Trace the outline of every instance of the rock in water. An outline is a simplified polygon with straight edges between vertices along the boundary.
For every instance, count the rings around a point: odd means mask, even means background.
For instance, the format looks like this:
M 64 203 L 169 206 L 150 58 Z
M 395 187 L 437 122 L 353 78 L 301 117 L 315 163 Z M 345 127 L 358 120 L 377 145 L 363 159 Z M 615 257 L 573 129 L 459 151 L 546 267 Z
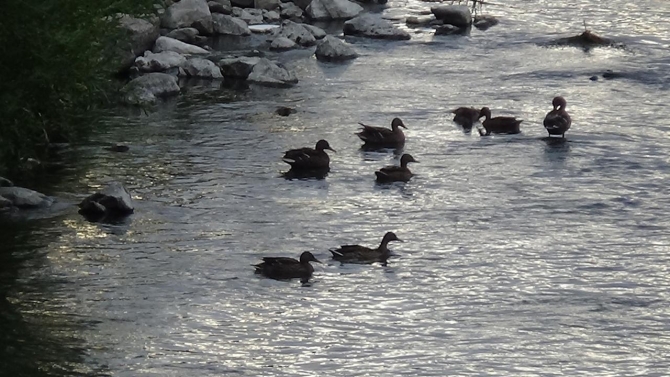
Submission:
M 132 80 L 122 88 L 124 102 L 133 105 L 153 104 L 159 97 L 165 97 L 178 94 L 180 91 L 176 77 L 165 73 L 149 73 Z
M 161 19 L 161 26 L 168 29 L 174 29 L 188 27 L 193 27 L 203 34 L 212 34 L 213 30 L 212 25 L 212 15 L 206 0 L 181 0 L 167 8 Z
M 309 17 L 314 20 L 351 19 L 359 14 L 364 10 L 361 6 L 353 2 L 346 0 L 314 0 L 306 7 L 306 12 Z
M 80 208 L 79 213 L 90 219 L 99 219 L 105 217 L 117 217 L 126 216 L 134 212 L 134 206 L 130 194 L 122 184 L 118 182 L 112 182 L 101 191 L 91 195 L 82 201 L 79 205 Z
M 218 79 L 223 78 L 220 68 L 213 62 L 207 59 L 199 58 L 191 58 L 184 64 L 183 68 L 186 74 L 192 77 L 207 78 Z
M 247 79 L 252 70 L 254 66 L 260 62 L 261 58 L 257 57 L 242 57 L 238 58 L 221 59 L 218 64 L 222 71 L 222 74 L 226 77 L 230 77 L 238 79 Z
M 444 24 L 454 25 L 460 28 L 467 28 L 472 22 L 472 16 L 468 7 L 464 5 L 439 5 L 441 6 L 432 7 L 431 11 L 438 20 L 442 20 Z
M 146 20 L 132 17 L 128 15 L 122 15 L 119 19 L 119 27 L 125 35 L 124 43 L 120 43 L 118 50 L 118 67 L 119 71 L 124 71 L 131 67 L 136 57 L 141 55 L 145 51 L 150 49 L 160 34 L 158 25 Z
M 144 55 L 135 59 L 135 64 L 141 72 L 163 72 L 169 69 L 177 67 L 181 67 L 185 64 L 187 60 L 184 56 L 172 51 L 166 51 L 155 54 L 147 50 Z
M 214 26 L 214 30 L 217 34 L 228 35 L 247 36 L 252 34 L 246 22 L 238 18 L 233 17 L 228 15 L 218 14 L 214 14 L 213 19 Z
M 164 36 L 171 38 L 176 39 L 185 43 L 192 44 L 196 43 L 198 39 L 199 33 L 197 29 L 193 28 L 179 28 L 181 29 L 176 29 L 169 32 Z
M 293 49 L 297 47 L 298 47 L 296 43 L 290 39 L 285 37 L 279 36 L 272 40 L 270 47 L 271 50 L 275 50 L 280 51 Z
M 247 80 L 258 84 L 270 86 L 288 86 L 296 84 L 298 80 L 296 76 L 285 68 L 265 58 L 261 58 L 259 62 L 255 65 L 247 78 Z
M 310 31 L 310 32 L 314 37 L 317 40 L 323 39 L 327 34 L 324 30 L 316 26 L 315 26 L 308 24 L 301 24 L 303 27 Z
M 343 61 L 353 59 L 358 56 L 354 49 L 349 45 L 336 37 L 328 35 L 317 45 L 315 54 L 318 60 L 331 61 Z
M 289 20 L 284 20 L 281 25 L 281 28 L 275 32 L 275 36 L 280 37 L 285 37 L 302 46 L 311 46 L 315 44 L 316 40 L 314 36 L 310 30 L 306 28 L 303 24 L 299 24 Z
M 4 202 L 6 206 L 7 201 L 11 202 L 12 206 L 20 208 L 41 208 L 50 206 L 53 202 L 53 199 L 45 195 L 30 189 L 19 187 L 0 187 L 0 198 L 5 198 Z
M 182 42 L 178 40 L 169 37 L 161 36 L 156 41 L 153 51 L 154 53 L 158 53 L 166 51 L 172 51 L 181 54 L 208 54 L 208 51 L 200 47 Z
M 405 31 L 397 28 L 389 21 L 370 14 L 365 14 L 349 20 L 344 23 L 343 31 L 345 35 L 352 35 L 378 39 L 401 40 L 408 40 L 412 37 Z

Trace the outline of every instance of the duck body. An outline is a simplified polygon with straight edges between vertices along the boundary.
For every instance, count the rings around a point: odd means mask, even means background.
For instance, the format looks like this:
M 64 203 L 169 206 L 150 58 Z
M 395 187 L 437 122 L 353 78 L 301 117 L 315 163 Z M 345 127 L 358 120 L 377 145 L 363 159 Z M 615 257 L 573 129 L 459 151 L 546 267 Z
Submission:
M 480 135 L 485 136 L 492 134 L 516 134 L 520 133 L 520 125 L 523 120 L 518 120 L 514 117 L 496 117 L 492 118 L 490 110 L 487 106 L 480 110 L 481 116 L 485 116 L 485 120 L 481 123 L 486 131 L 485 133 L 479 130 Z
M 337 249 L 330 249 L 333 259 L 345 263 L 359 263 L 366 264 L 378 262 L 384 263 L 390 257 L 391 252 L 388 248 L 388 243 L 392 241 L 398 241 L 403 242 L 392 232 L 387 232 L 384 236 L 380 245 L 380 246 L 374 249 L 359 245 L 344 245 Z
M 309 147 L 294 149 L 286 151 L 282 159 L 285 162 L 290 165 L 292 170 L 328 170 L 330 160 L 328 155 L 325 151 L 326 149 L 334 151 L 325 140 L 319 140 L 317 143 L 315 148 L 309 148 Z
M 358 123 L 364 128 L 359 132 L 355 134 L 368 146 L 391 147 L 403 145 L 405 142 L 405 136 L 401 128 L 407 128 L 400 118 L 393 118 L 390 129 L 382 127 L 369 126 L 362 123 Z
M 297 278 L 306 279 L 312 276 L 314 269 L 312 265 L 308 262 L 314 262 L 321 263 L 309 252 L 303 252 L 300 257 L 300 260 L 286 257 L 264 257 L 262 263 L 254 265 L 255 269 L 255 273 L 261 274 L 269 278 L 281 280 Z
M 474 124 L 478 122 L 480 117 L 480 110 L 476 109 L 472 107 L 460 107 L 450 112 L 454 114 L 453 122 L 461 126 L 465 129 L 471 130 Z
M 400 161 L 400 166 L 390 165 L 392 166 L 387 166 L 375 172 L 377 182 L 380 183 L 403 182 L 408 182 L 414 175 L 407 166 L 409 162 L 418 162 L 411 155 L 407 154 L 403 154 Z
M 560 136 L 565 137 L 565 133 L 570 129 L 571 123 L 571 118 L 565 109 L 566 105 L 566 100 L 562 97 L 559 96 L 554 98 L 552 102 L 553 108 L 545 117 L 543 124 L 550 136 Z

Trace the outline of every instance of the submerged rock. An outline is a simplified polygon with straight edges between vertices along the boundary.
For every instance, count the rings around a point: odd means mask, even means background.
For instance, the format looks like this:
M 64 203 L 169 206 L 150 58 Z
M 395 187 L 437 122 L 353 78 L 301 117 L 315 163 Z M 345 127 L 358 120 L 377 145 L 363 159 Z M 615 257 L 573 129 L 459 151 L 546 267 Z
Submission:
M 306 12 L 309 17 L 314 20 L 351 19 L 359 14 L 364 10 L 361 6 L 353 2 L 346 0 L 312 0 L 310 4 L 306 8 Z
M 459 27 L 452 25 L 448 24 L 446 25 L 438 26 L 435 31 L 434 35 L 465 35 L 469 33 L 471 29 L 470 27 L 464 28 Z
M 100 220 L 107 217 L 119 217 L 126 216 L 134 212 L 134 206 L 130 194 L 122 184 L 118 182 L 112 182 L 102 190 L 96 193 L 91 195 L 82 201 L 79 205 L 79 213 L 88 219 L 94 221 Z
M 221 59 L 218 64 L 221 69 L 222 73 L 225 77 L 230 77 L 240 79 L 247 79 L 252 70 L 254 66 L 260 62 L 261 58 L 257 57 L 242 57 L 238 58 Z
M 471 25 L 472 21 L 472 16 L 469 7 L 462 5 L 439 5 L 431 8 L 431 12 L 435 15 L 436 19 L 442 20 L 444 24 L 454 25 L 461 28 L 465 28 Z
M 53 202 L 53 199 L 36 191 L 25 188 L 12 186 L 13 187 L 0 187 L 0 198 L 3 198 L 3 205 L 8 207 L 7 202 L 11 202 L 11 206 L 24 209 L 35 208 L 42 208 L 50 206 Z
M 135 58 L 151 48 L 156 40 L 160 35 L 160 31 L 158 25 L 146 20 L 132 17 L 128 15 L 122 15 L 119 19 L 119 27 L 125 35 L 124 42 L 121 42 L 118 49 L 118 63 L 119 71 L 125 71 L 133 65 Z
M 289 71 L 281 65 L 264 58 L 260 58 L 260 61 L 254 65 L 252 70 L 247 79 L 247 80 L 258 84 L 270 86 L 290 86 L 296 84 L 298 80 L 294 73 Z
M 220 14 L 214 14 L 213 17 L 214 31 L 218 34 L 226 35 L 247 36 L 252 34 L 246 22 L 238 18 L 226 15 Z
M 163 73 L 149 73 L 132 80 L 122 88 L 123 98 L 125 103 L 133 105 L 153 104 L 158 98 L 179 94 L 180 89 L 177 83 L 177 77 Z
M 315 54 L 318 60 L 329 61 L 344 61 L 356 58 L 358 55 L 350 45 L 335 37 L 329 35 L 324 38 L 317 46 Z
M 345 22 L 343 29 L 345 35 L 361 36 L 370 38 L 394 40 L 408 40 L 411 38 L 409 33 L 396 27 L 389 21 L 370 14 L 365 14 L 352 19 Z
M 474 20 L 473 25 L 478 29 L 484 31 L 488 29 L 493 26 L 498 25 L 499 21 L 496 17 L 492 16 L 484 15 L 479 15 L 474 18 Z
M 275 113 L 280 116 L 284 116 L 285 117 L 297 112 L 295 109 L 283 106 L 281 106 L 276 109 Z
M 154 53 L 158 53 L 166 51 L 172 51 L 181 54 L 208 54 L 209 52 L 201 47 L 189 44 L 169 37 L 161 36 L 156 41 L 153 51 Z
M 207 78 L 218 79 L 223 78 L 220 68 L 213 62 L 207 59 L 199 58 L 192 58 L 187 60 L 183 67 L 184 72 L 191 77 Z
M 559 45 L 566 45 L 584 48 L 585 49 L 589 49 L 595 47 L 622 47 L 622 44 L 617 44 L 614 40 L 602 37 L 588 30 L 576 36 L 558 39 L 552 44 Z
M 296 48 L 298 46 L 295 42 L 288 38 L 280 36 L 278 36 L 273 39 L 270 46 L 270 49 L 275 50 L 287 50 Z
M 186 57 L 178 53 L 171 51 L 166 51 L 155 54 L 147 50 L 143 56 L 136 58 L 135 65 L 141 72 L 162 72 L 177 67 L 182 67 L 187 61 Z
M 161 19 L 161 26 L 168 29 L 174 29 L 186 27 L 194 27 L 204 34 L 211 34 L 213 30 L 212 23 L 212 16 L 206 0 L 181 0 L 167 8 Z

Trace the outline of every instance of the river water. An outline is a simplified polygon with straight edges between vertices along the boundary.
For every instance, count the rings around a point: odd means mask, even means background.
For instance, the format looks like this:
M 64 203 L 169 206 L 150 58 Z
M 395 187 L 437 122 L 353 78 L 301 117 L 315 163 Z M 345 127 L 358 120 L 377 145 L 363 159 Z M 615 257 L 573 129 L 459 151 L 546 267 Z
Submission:
M 324 64 L 307 57 L 311 51 L 285 53 L 280 56 L 302 81 L 292 89 L 207 85 L 191 85 L 186 93 L 146 114 L 122 109 L 105 118 L 90 143 L 62 153 L 68 168 L 41 189 L 71 205 L 109 180 L 122 180 L 135 197 L 136 213 L 118 225 L 89 224 L 71 206 L 52 217 L 3 223 L 0 309 L 2 342 L 0 372 L 10 376 L 401 376 L 665 376 L 670 368 L 670 232 L 668 219 L 670 167 L 667 100 L 670 83 L 670 3 L 663 1 L 562 2 L 533 0 L 487 5 L 484 12 L 501 17 L 500 25 L 462 37 L 435 36 L 423 29 L 411 29 L 412 41 L 394 42 L 349 39 L 362 56 L 347 65 Z M 387 126 L 396 115 L 408 126 L 405 150 L 421 162 L 411 166 L 416 176 L 406 185 L 376 186 L 373 171 L 397 160 L 398 151 L 363 152 L 355 135 L 358 122 Z M 464 133 L 451 122 L 448 109 L 467 106 L 489 106 L 495 114 L 522 117 L 522 135 L 484 137 Z M 323 180 L 285 180 L 279 175 L 288 169 L 279 159 L 288 148 L 310 146 L 324 137 L 338 153 L 331 153 L 331 173 Z M 297 256 L 308 249 L 324 262 L 309 283 L 275 281 L 254 275 L 251 265 L 264 256 Z M 376 246 L 386 231 L 393 231 L 406 242 L 391 244 L 396 255 L 387 265 L 341 265 L 330 259 L 328 249 L 348 242 Z M 565 143 L 548 143 L 541 123 L 554 95 L 564 95 L 574 122 Z M 625 42 L 626 49 L 546 48 L 543 43 L 582 32 L 584 20 L 594 32 Z M 385 15 L 393 18 L 428 9 L 430 3 L 391 0 Z M 106 142 L 128 143 L 130 152 L 118 155 L 101 149 Z M 618 80 L 588 80 L 608 69 L 627 74 Z M 298 112 L 286 118 L 272 114 L 278 106 L 294 107 Z

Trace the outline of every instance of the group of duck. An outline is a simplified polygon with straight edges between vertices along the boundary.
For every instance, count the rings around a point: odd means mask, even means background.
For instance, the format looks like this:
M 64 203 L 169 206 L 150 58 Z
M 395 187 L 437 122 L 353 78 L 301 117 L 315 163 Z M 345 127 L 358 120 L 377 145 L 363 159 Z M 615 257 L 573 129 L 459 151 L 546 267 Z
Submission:
M 519 134 L 522 120 L 507 116 L 491 117 L 491 111 L 487 106 L 479 110 L 472 107 L 461 107 L 451 111 L 454 115 L 453 121 L 469 132 L 482 117 L 486 118 L 481 123 L 484 129 L 477 128 L 480 135 L 485 136 L 493 134 Z M 328 172 L 330 160 L 326 150 L 334 151 L 326 140 L 319 140 L 314 148 L 306 147 L 287 151 L 282 159 L 292 167 L 289 173 L 296 175 L 318 176 Z M 275 279 L 288 279 L 295 278 L 308 279 L 314 270 L 309 262 L 319 262 L 310 251 L 302 252 L 299 260 L 286 257 L 264 257 L 262 263 L 254 265 L 256 272 Z M 330 250 L 333 259 L 345 263 L 363 263 L 386 262 L 390 254 L 388 243 L 392 241 L 401 241 L 392 231 L 384 235 L 380 246 L 374 249 L 358 245 L 346 245 Z M 391 129 L 360 124 L 364 128 L 357 135 L 364 143 L 365 148 L 401 148 L 405 142 L 405 136 L 401 128 L 407 128 L 400 118 L 394 118 L 391 123 Z M 557 136 L 564 138 L 571 125 L 571 119 L 566 110 L 566 100 L 560 95 L 552 100 L 553 109 L 545 116 L 543 124 L 550 137 Z M 387 166 L 375 172 L 377 183 L 408 182 L 413 175 L 407 166 L 410 162 L 418 162 L 409 154 L 402 154 L 399 166 Z

